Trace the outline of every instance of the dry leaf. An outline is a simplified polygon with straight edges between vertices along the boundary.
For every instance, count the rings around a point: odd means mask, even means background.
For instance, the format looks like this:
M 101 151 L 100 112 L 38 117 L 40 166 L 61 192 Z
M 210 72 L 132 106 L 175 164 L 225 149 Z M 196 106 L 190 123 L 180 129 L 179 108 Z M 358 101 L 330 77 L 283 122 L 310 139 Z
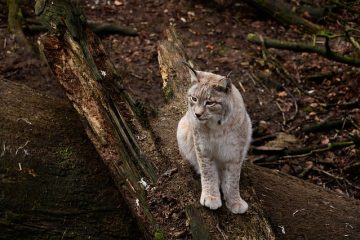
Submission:
M 114 1 L 114 5 L 119 6 L 123 5 L 123 2 L 116 0 Z
M 215 47 L 215 45 L 211 44 L 207 44 L 206 47 L 207 48 L 211 50 L 213 50 Z
M 323 134 L 320 138 L 321 145 L 322 144 L 328 144 L 330 141 L 328 137 L 324 135 Z
M 286 97 L 288 94 L 287 95 L 286 91 L 280 91 L 282 92 L 278 92 L 277 95 L 279 97 Z

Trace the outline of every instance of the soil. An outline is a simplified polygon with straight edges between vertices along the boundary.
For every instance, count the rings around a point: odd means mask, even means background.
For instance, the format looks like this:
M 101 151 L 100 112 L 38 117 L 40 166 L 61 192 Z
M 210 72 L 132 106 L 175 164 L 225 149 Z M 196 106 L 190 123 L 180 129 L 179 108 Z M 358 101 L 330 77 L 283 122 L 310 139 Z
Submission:
M 265 50 L 246 41 L 247 33 L 257 33 L 270 37 L 298 41 L 311 41 L 311 35 L 304 34 L 298 27 L 285 27 L 242 2 L 226 7 L 222 7 L 210 1 L 165 1 L 161 0 L 143 1 L 94 1 L 86 0 L 83 5 L 87 18 L 92 20 L 115 21 L 138 30 L 138 36 L 123 36 L 115 35 L 103 36 L 102 40 L 107 49 L 114 64 L 122 73 L 128 90 L 151 111 L 163 106 L 162 84 L 157 61 L 157 44 L 163 37 L 163 32 L 172 22 L 182 38 L 189 55 L 200 69 L 225 75 L 231 72 L 232 81 L 241 91 L 254 126 L 254 140 L 253 148 L 248 159 L 259 165 L 278 170 L 283 173 L 299 177 L 309 182 L 331 190 L 349 199 L 360 199 L 360 181 L 359 146 L 353 145 L 328 151 L 320 151 L 302 155 L 283 158 L 279 157 L 269 159 L 275 148 L 285 148 L 292 149 L 336 142 L 352 141 L 354 136 L 359 136 L 360 115 L 359 96 L 359 83 L 360 69 L 331 61 L 313 54 L 274 50 Z M 1 2 L 0 19 L 0 78 L 27 85 L 38 92 L 63 99 L 64 95 L 59 85 L 36 55 L 25 51 L 17 45 L 12 35 L 7 32 L 6 6 Z M 263 194 L 265 207 L 269 209 L 274 226 L 279 228 L 277 233 L 279 238 L 290 239 L 324 239 L 323 228 L 313 235 L 300 234 L 307 231 L 302 224 L 289 217 L 289 212 L 282 212 L 281 207 L 271 203 L 278 197 L 286 197 L 272 193 L 258 183 L 254 183 L 259 196 Z M 358 26 L 359 22 L 355 15 L 343 10 L 337 10 L 319 23 L 334 32 L 339 32 L 344 28 L 339 21 L 331 20 L 337 18 L 349 21 L 350 25 Z M 337 128 L 314 132 L 303 132 L 303 126 L 333 119 L 351 119 L 352 124 L 342 124 Z M 332 48 L 340 52 L 351 53 L 349 44 L 336 38 L 331 44 Z M 356 239 L 352 236 L 345 232 L 355 226 L 344 226 L 343 236 L 347 239 Z M 13 132 L 6 137 L 17 140 L 23 133 Z M 310 77 L 320 73 L 329 75 L 323 78 L 314 78 Z M 25 8 L 24 15 L 34 15 L 30 9 Z M 286 221 L 286 236 L 280 231 Z M 71 130 L 65 137 L 73 139 Z M 255 151 L 259 146 L 268 151 Z M 29 36 L 34 43 L 37 36 Z M 97 160 L 93 164 L 97 166 L 102 164 Z M 68 145 L 77 144 L 75 140 Z M 315 1 L 318 5 L 323 2 Z M 28 101 L 25 97 L 21 101 Z

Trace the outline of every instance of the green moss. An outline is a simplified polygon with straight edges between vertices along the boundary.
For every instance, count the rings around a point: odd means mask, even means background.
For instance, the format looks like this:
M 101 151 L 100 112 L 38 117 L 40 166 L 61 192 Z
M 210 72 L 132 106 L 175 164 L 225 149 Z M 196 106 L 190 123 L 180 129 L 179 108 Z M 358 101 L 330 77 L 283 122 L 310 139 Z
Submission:
M 75 151 L 72 146 L 61 146 L 56 153 L 60 160 L 60 167 L 67 169 L 72 169 L 75 167 L 76 163 L 76 156 Z
M 168 85 L 166 85 L 163 89 L 165 99 L 168 100 L 172 99 L 174 97 L 174 93 L 172 88 Z
M 61 147 L 57 152 L 57 153 L 61 159 L 65 161 L 65 160 L 69 160 L 72 156 L 73 154 L 73 150 L 71 146 L 67 146 L 65 147 Z
M 312 107 L 308 106 L 304 108 L 301 110 L 305 113 L 309 113 L 313 111 Z
M 165 240 L 166 239 L 162 231 L 158 230 L 157 230 L 154 235 L 154 240 Z

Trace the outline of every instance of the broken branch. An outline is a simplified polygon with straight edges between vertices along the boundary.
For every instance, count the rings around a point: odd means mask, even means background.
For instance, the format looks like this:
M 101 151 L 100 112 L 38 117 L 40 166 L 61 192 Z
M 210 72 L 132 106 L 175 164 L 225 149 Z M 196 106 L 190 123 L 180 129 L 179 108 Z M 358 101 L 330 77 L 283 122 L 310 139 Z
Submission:
M 329 48 L 316 46 L 311 43 L 302 43 L 286 41 L 268 38 L 269 37 L 262 37 L 257 34 L 249 33 L 246 39 L 251 42 L 259 45 L 264 44 L 268 48 L 274 48 L 279 49 L 290 50 L 296 52 L 301 52 L 316 53 L 324 57 L 338 62 L 343 63 L 350 65 L 360 67 L 360 58 L 354 58 L 350 57 L 331 51 Z

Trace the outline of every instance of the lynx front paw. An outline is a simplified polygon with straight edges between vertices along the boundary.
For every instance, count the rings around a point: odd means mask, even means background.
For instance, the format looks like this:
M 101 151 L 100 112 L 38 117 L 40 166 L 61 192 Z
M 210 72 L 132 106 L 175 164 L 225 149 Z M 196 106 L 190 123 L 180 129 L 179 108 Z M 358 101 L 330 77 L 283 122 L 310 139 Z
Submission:
M 248 205 L 247 202 L 240 198 L 241 199 L 239 199 L 235 201 L 227 201 L 226 204 L 227 207 L 232 213 L 237 214 L 241 214 L 245 213 L 248 209 Z
M 220 194 L 217 196 L 212 195 L 203 193 L 201 195 L 200 201 L 201 205 L 202 205 L 209 208 L 213 210 L 220 208 L 222 205 Z

